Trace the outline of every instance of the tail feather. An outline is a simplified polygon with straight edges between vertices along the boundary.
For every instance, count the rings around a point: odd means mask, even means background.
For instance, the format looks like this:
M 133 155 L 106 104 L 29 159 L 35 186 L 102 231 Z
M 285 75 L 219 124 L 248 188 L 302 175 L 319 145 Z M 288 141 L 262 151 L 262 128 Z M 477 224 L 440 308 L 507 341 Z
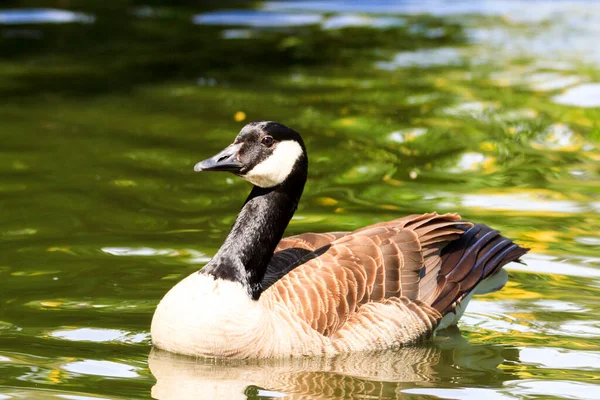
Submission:
M 483 271 L 478 274 L 478 268 L 481 264 L 485 265 L 481 260 L 486 256 L 481 254 L 483 249 L 490 243 L 494 243 L 494 239 L 499 236 L 497 231 L 488 231 L 479 238 L 475 236 L 471 239 L 468 245 L 470 246 L 453 268 L 449 272 L 446 276 L 447 279 L 454 282 L 460 282 L 473 276 L 480 277 Z M 458 266 L 467 266 L 459 269 Z M 444 261 L 442 261 L 442 266 L 444 266 Z
M 496 231 L 482 224 L 477 224 L 467 230 L 459 239 L 452 242 L 441 251 L 442 263 L 438 280 L 438 295 L 432 305 L 436 309 L 443 315 L 453 310 L 461 300 L 474 290 L 479 283 L 498 272 L 506 264 L 515 261 L 519 261 L 519 258 L 529 250 L 519 246 L 501 235 Z
M 464 258 L 465 254 L 469 249 L 473 249 L 474 245 L 477 240 L 476 235 L 481 231 L 482 225 L 475 225 L 470 228 L 457 240 L 452 242 L 442 250 L 443 263 L 440 271 L 440 275 L 447 276 L 453 271 L 460 262 Z

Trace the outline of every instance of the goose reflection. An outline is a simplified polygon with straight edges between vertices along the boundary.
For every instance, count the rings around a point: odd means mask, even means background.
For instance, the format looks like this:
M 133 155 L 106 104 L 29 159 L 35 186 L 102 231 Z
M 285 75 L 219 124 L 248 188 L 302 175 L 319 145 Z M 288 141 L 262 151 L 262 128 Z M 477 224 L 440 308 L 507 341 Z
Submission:
M 474 345 L 465 340 L 456 329 L 437 338 L 433 343 L 382 352 L 341 354 L 335 357 L 322 357 L 255 360 L 197 359 L 153 349 L 149 356 L 149 367 L 157 382 L 152 389 L 152 397 L 158 399 L 247 399 L 284 397 L 288 399 L 319 399 L 366 398 L 370 397 L 395 399 L 403 397 L 402 390 L 417 387 L 423 388 L 444 386 L 444 381 L 468 385 L 500 385 L 503 381 L 516 378 L 497 367 L 506 361 L 518 361 L 518 349 L 504 346 Z

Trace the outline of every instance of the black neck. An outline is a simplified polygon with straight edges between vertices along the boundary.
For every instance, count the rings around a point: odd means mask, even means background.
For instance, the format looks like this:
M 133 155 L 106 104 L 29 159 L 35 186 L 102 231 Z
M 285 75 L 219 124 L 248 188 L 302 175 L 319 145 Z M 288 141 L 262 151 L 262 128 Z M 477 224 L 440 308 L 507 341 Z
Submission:
M 306 178 L 306 170 L 291 176 L 283 183 L 273 188 L 266 189 L 255 186 L 248 197 L 235 222 L 229 234 L 215 256 L 201 271 L 217 278 L 239 282 L 247 289 L 250 296 L 254 299 L 258 299 L 261 293 L 260 284 L 272 255 L 296 209 L 303 190 Z

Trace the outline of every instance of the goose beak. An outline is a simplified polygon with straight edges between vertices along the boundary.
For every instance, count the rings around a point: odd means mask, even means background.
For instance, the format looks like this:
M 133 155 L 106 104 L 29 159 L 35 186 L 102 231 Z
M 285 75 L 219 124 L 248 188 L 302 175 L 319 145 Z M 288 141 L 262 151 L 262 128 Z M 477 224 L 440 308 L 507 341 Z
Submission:
M 194 167 L 194 171 L 200 172 L 201 171 L 218 171 L 239 172 L 243 166 L 238 159 L 238 153 L 243 143 L 239 143 L 237 144 L 232 144 L 219 153 L 212 157 L 198 163 Z

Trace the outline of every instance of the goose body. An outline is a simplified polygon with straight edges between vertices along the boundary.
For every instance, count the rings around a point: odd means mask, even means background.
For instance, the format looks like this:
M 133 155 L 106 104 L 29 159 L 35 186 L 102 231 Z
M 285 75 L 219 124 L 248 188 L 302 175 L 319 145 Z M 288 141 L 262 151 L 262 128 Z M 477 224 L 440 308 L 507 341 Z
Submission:
M 307 164 L 306 150 L 299 134 L 283 125 L 272 122 L 257 122 L 244 127 L 233 144 L 212 158 L 197 164 L 195 170 L 222 170 L 232 172 L 255 185 L 223 245 L 212 260 L 201 270 L 192 274 L 173 287 L 160 302 L 153 318 L 151 330 L 153 344 L 158 348 L 180 354 L 211 357 L 256 358 L 328 354 L 394 348 L 417 342 L 433 335 L 435 331 L 456 324 L 472 296 L 500 289 L 506 283 L 507 275 L 502 266 L 517 259 L 527 251 L 487 226 L 464 221 L 456 214 L 439 215 L 435 213 L 410 216 L 365 227 L 352 232 L 308 233 L 281 239 L 298 203 L 306 180 Z

